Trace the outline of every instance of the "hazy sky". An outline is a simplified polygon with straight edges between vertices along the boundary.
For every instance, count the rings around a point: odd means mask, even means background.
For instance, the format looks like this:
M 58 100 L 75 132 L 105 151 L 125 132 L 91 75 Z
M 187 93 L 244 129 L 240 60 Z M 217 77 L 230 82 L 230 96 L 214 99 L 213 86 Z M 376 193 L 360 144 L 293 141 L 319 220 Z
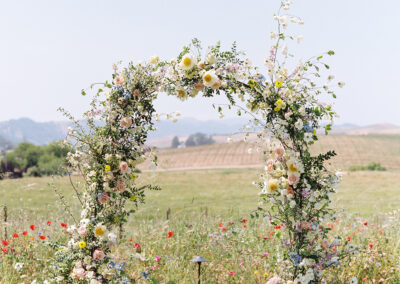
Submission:
M 220 40 L 227 48 L 234 40 L 255 64 L 261 65 L 270 47 L 269 33 L 274 27 L 272 17 L 279 4 L 279 0 L 218 0 L 188 1 L 166 0 L 162 1 L 76 0 L 60 1 L 24 0 L 0 1 L 0 121 L 13 118 L 28 117 L 38 121 L 59 120 L 64 118 L 55 110 L 61 105 L 78 116 L 88 108 L 88 99 L 80 96 L 80 90 L 95 82 L 100 82 L 110 78 L 112 63 L 121 60 L 126 63 L 131 60 L 135 62 L 147 59 L 156 54 L 162 58 L 169 59 L 176 56 L 183 45 L 188 43 L 193 36 L 199 38 L 205 46 Z M 333 72 L 337 78 L 346 82 L 346 87 L 339 90 L 336 108 L 341 117 L 337 123 L 351 122 L 362 125 L 385 122 L 400 124 L 400 93 L 399 89 L 400 39 L 399 35 L 400 21 L 400 0 L 295 0 L 291 13 L 302 17 L 305 23 L 300 33 L 305 37 L 296 54 L 304 58 L 331 49 L 335 50 L 336 55 L 330 63 Z M 161 112 L 181 111 L 183 115 L 203 119 L 213 119 L 218 117 L 210 105 L 214 102 L 221 103 L 223 99 L 194 99 L 182 104 L 173 97 L 161 97 L 157 102 L 157 109 Z

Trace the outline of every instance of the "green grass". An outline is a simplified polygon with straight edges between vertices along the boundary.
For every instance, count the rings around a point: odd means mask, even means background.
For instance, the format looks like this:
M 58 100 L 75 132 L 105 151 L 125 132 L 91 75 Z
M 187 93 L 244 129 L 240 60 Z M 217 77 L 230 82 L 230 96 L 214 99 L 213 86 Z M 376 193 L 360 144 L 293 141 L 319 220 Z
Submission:
M 147 201 L 129 221 L 123 241 L 113 251 L 114 259 L 127 261 L 127 273 L 140 282 L 141 272 L 148 271 L 154 283 L 173 281 L 175 283 L 195 283 L 196 267 L 188 261 L 195 255 L 200 255 L 210 260 L 204 267 L 203 283 L 262 283 L 275 274 L 284 275 L 285 265 L 281 261 L 282 254 L 280 242 L 272 236 L 264 240 L 273 229 L 268 223 L 260 219 L 250 220 L 249 213 L 257 207 L 257 188 L 250 183 L 258 178 L 259 169 L 220 169 L 216 170 L 195 170 L 176 172 L 143 173 L 139 182 L 160 185 L 163 190 L 148 192 Z M 362 252 L 358 257 L 338 268 L 327 271 L 326 278 L 337 283 L 348 283 L 354 275 L 361 281 L 364 277 L 370 281 L 384 279 L 388 283 L 399 283 L 400 234 L 398 224 L 400 220 L 398 213 L 390 215 L 392 211 L 400 207 L 399 172 L 387 171 L 383 172 L 350 172 L 346 173 L 335 197 L 335 205 L 339 210 L 339 220 L 334 224 L 334 232 L 344 237 L 351 236 L 353 242 L 361 246 Z M 35 236 L 38 230 L 50 235 L 52 240 L 65 240 L 67 236 L 60 226 L 60 222 L 72 224 L 71 218 L 48 183 L 54 182 L 71 207 L 72 214 L 78 219 L 80 207 L 67 178 L 23 178 L 25 179 L 0 181 L 0 205 L 6 203 L 9 211 L 8 239 L 12 239 L 10 234 L 27 230 L 33 238 L 19 236 L 9 246 L 16 250 L 6 255 L 0 253 L 0 283 L 29 283 L 35 279 L 42 281 L 49 278 L 49 265 L 53 251 Z M 142 245 L 141 261 L 128 238 Z M 12 266 L 17 262 L 24 262 L 24 268 L 17 273 Z M 36 232 L 30 231 L 29 224 L 37 224 Z M 242 218 L 248 218 L 247 228 L 243 228 Z M 170 207 L 171 211 L 170 220 L 166 220 L 166 212 Z M 162 260 L 158 265 L 154 256 L 161 256 Z M 170 230 L 175 235 L 168 240 L 167 235 Z M 220 223 L 228 230 L 222 234 Z M 371 250 L 368 246 L 369 242 L 375 244 Z M 2 223 L 0 230 L 3 237 L 4 227 Z M 46 225 L 47 220 L 53 221 L 51 226 Z M 229 275 L 229 271 L 235 271 L 235 276 Z M 268 251 L 269 257 L 261 256 Z M 368 220 L 368 227 L 362 224 Z M 80 177 L 74 177 L 76 183 Z

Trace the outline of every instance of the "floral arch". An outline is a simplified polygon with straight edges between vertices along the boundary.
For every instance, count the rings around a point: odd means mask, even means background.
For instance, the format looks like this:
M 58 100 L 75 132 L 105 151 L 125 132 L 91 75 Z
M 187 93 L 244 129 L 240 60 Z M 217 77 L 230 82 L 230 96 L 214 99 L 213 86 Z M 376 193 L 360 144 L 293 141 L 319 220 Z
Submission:
M 323 93 L 336 97 L 327 85 L 320 85 L 320 68 L 330 68 L 322 61 L 325 55 L 333 55 L 332 51 L 295 65 L 291 72 L 286 65 L 291 57 L 286 41 L 302 39 L 282 32 L 289 23 L 303 24 L 300 18 L 284 15 L 274 16 L 278 26 L 278 33 L 270 33 L 274 41 L 264 71 L 252 66 L 234 44 L 230 50 L 222 51 L 219 44 L 209 47 L 204 54 L 197 39 L 184 49 L 175 60 L 161 62 L 157 56 L 147 62 L 129 65 L 121 70 L 115 65 L 111 82 L 105 82 L 98 90 L 91 104 L 91 109 L 85 113 L 88 127 L 83 127 L 64 110 L 64 114 L 75 122 L 76 128 L 70 131 L 68 143 L 76 150 L 70 152 L 68 159 L 70 166 L 85 178 L 84 194 L 80 198 L 82 205 L 81 219 L 71 231 L 71 238 L 67 245 L 60 247 L 56 255 L 57 275 L 66 279 L 89 279 L 94 283 L 103 283 L 114 280 L 120 275 L 110 274 L 107 266 L 112 245 L 117 242 L 117 232 L 134 212 L 125 206 L 128 202 L 138 205 L 145 200 L 145 189 L 159 189 L 152 185 L 138 187 L 135 181 L 137 177 L 137 165 L 150 156 L 156 164 L 157 159 L 153 152 L 144 146 L 148 132 L 154 128 L 153 121 L 159 119 L 152 104 L 160 92 L 183 99 L 201 95 L 205 97 L 225 95 L 233 107 L 239 99 L 247 104 L 244 111 L 251 113 L 256 124 L 264 129 L 259 135 L 259 144 L 263 151 L 265 167 L 257 184 L 264 204 L 258 214 L 265 216 L 274 224 L 283 224 L 285 234 L 280 237 L 287 262 L 287 279 L 297 280 L 303 283 L 318 279 L 323 269 L 330 266 L 343 252 L 332 253 L 328 248 L 332 245 L 326 221 L 336 217 L 330 207 L 330 196 L 335 190 L 339 177 L 325 168 L 324 162 L 334 156 L 334 152 L 312 156 L 308 147 L 317 140 L 320 129 L 330 130 L 332 120 L 336 115 L 331 106 L 320 102 L 319 98 Z M 286 10 L 289 4 L 282 3 L 281 9 Z

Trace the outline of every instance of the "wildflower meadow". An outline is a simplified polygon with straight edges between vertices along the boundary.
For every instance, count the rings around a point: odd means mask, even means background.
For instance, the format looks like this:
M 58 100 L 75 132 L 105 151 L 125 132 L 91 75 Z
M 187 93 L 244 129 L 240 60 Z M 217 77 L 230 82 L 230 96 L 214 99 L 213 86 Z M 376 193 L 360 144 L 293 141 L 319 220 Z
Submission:
M 183 48 L 174 59 L 166 61 L 156 56 L 142 62 L 130 62 L 125 66 L 115 63 L 110 81 L 93 84 L 81 93 L 92 97 L 89 110 L 84 113 L 84 121 L 77 119 L 65 108 L 58 110 L 73 123 L 63 144 L 68 151 L 64 176 L 44 179 L 48 183 L 46 191 L 37 193 L 29 192 L 29 187 L 37 187 L 38 180 L 32 178 L 23 191 L 30 196 L 10 196 L 14 201 L 3 209 L 0 280 L 5 283 L 248 283 L 399 283 L 399 211 L 373 212 L 368 216 L 349 211 L 345 206 L 335 205 L 335 196 L 346 173 L 328 166 L 331 159 L 336 156 L 335 149 L 315 154 L 310 148 L 323 135 L 328 135 L 337 116 L 332 102 L 345 84 L 334 76 L 329 65 L 335 52 L 330 49 L 306 60 L 299 60 L 294 54 L 294 48 L 302 42 L 302 36 L 294 32 L 304 24 L 302 18 L 291 14 L 291 1 L 283 1 L 273 19 L 277 29 L 269 34 L 272 43 L 262 68 L 252 62 L 235 42 L 230 49 L 224 50 L 219 43 L 204 49 L 197 38 Z M 263 162 L 263 168 L 253 169 L 157 173 L 157 150 L 147 146 L 146 141 L 156 122 L 163 119 L 179 121 L 180 112 L 158 113 L 153 104 L 162 93 L 173 99 L 188 100 L 197 96 L 209 98 L 211 106 L 213 97 L 225 95 L 229 104 L 213 106 L 222 118 L 226 109 L 235 109 L 238 116 L 247 115 L 252 118 L 245 127 L 246 133 L 257 132 L 257 140 L 248 152 L 256 151 Z M 54 204 L 45 209 L 41 201 L 50 193 L 54 195 Z M 37 202 L 40 212 L 20 205 Z M 17 186 L 11 181 L 2 181 L 1 188 Z M 190 262 L 196 256 L 204 257 L 204 264 Z M 163 182 L 169 179 L 169 188 L 164 194 Z M 150 161 L 147 170 L 140 166 L 146 161 Z M 200 192 L 196 199 L 189 191 Z

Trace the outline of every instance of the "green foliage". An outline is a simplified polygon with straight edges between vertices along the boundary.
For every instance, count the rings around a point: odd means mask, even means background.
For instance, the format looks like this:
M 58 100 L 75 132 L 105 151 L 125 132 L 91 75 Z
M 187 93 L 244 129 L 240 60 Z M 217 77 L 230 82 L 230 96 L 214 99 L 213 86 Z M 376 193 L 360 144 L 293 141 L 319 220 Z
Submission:
M 42 176 L 58 174 L 63 174 L 64 172 L 65 159 L 69 150 L 59 142 L 53 142 L 46 146 L 40 146 L 31 144 L 27 142 L 24 142 L 20 144 L 10 152 L 6 154 L 2 160 L 1 167 L 2 172 L 13 172 L 16 170 L 21 170 L 29 176 Z
M 364 166 L 351 166 L 349 167 L 349 171 L 384 171 L 388 170 L 384 167 L 380 165 L 382 164 L 375 162 L 370 162 L 368 165 Z
M 186 147 L 197 146 L 203 145 L 207 145 L 215 143 L 215 140 L 210 136 L 205 135 L 207 134 L 201 133 L 195 133 L 197 134 L 193 134 L 188 137 L 185 143 Z

